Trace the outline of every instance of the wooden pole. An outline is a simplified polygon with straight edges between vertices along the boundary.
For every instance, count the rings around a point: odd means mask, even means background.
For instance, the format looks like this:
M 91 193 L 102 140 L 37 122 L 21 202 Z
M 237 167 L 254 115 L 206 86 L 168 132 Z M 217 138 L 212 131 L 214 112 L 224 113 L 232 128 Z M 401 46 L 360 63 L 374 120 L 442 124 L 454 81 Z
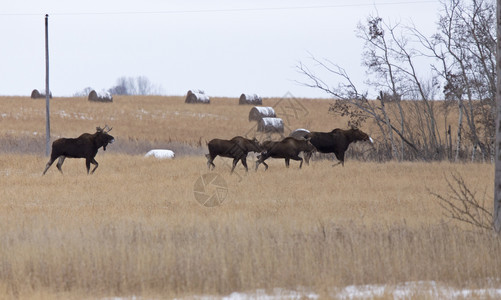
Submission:
M 46 102 L 46 156 L 49 156 L 50 152 L 50 99 L 49 76 L 49 61 L 48 38 L 48 19 L 49 15 L 47 13 L 45 16 L 45 48 L 46 70 L 46 82 L 45 86 Z

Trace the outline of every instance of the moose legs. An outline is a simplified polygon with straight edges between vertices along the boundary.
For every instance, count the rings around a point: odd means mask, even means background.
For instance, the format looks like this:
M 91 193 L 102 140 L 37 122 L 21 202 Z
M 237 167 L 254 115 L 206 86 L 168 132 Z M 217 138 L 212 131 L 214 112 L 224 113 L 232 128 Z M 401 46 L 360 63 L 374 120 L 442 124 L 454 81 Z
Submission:
M 50 167 L 55 161 L 55 160 L 59 158 L 59 159 L 56 166 L 58 170 L 62 173 L 63 173 L 62 168 L 62 166 L 66 158 L 67 157 L 62 155 L 60 156 L 51 156 L 50 160 L 47 163 L 42 175 L 46 175 L 45 174 Z M 95 170 L 96 170 L 98 166 L 98 162 L 92 157 L 88 157 L 90 158 L 86 158 L 86 162 L 87 174 L 93 174 Z M 91 164 L 95 165 L 91 172 L 90 170 L 90 164 Z
M 58 157 L 51 156 L 50 161 L 49 159 L 48 163 L 47 163 L 42 175 L 46 175 L 45 174 L 50 167 Z M 64 161 L 66 157 L 64 156 L 60 156 L 58 162 L 56 166 L 57 166 L 58 170 L 62 173 L 63 173 L 61 168 Z
M 51 159 L 47 162 L 46 166 L 42 174 L 42 175 L 46 175 L 45 174 L 50 167 L 53 163 L 55 160 L 54 158 L 53 160 L 51 156 Z
M 257 171 L 259 164 L 264 164 L 265 168 L 265 172 L 268 168 L 268 165 L 264 161 L 270 157 L 278 158 L 282 158 L 284 157 L 280 157 L 270 156 L 268 153 L 264 152 L 259 156 L 258 155 L 258 159 L 256 162 L 255 170 Z M 289 168 L 291 159 L 293 160 L 300 161 L 300 165 L 299 168 L 302 168 L 303 160 L 303 158 L 302 158 L 297 155 L 295 156 L 293 156 L 284 158 L 286 167 Z
M 344 159 L 345 153 L 343 152 L 334 152 L 334 155 L 335 157 L 338 161 L 338 163 L 334 164 L 333 167 L 338 165 L 341 164 L 344 168 Z
M 95 166 L 90 173 L 91 174 L 95 173 L 94 172 L 97 168 L 99 164 L 98 163 L 94 158 L 86 158 L 86 164 L 87 174 L 89 174 L 90 166 L 91 162 Z
M 62 173 L 63 173 L 62 170 L 62 168 L 61 168 L 63 164 L 66 157 L 64 156 L 60 156 L 58 162 L 56 166 L 57 166 L 58 170 Z
M 230 174 L 232 174 L 239 160 L 241 161 L 243 166 L 245 167 L 246 171 L 247 172 L 248 172 L 248 168 L 246 160 L 246 156 L 244 156 L 239 158 L 235 158 L 233 159 L 232 168 Z
M 297 155 L 293 157 L 285 158 L 285 163 L 287 168 L 289 168 L 290 163 L 290 159 L 297 160 L 295 161 L 300 161 L 299 169 L 300 168 L 302 168 L 303 160 L 303 158 L 302 158 Z
M 265 160 L 269 158 L 271 156 L 269 156 L 267 151 L 264 152 L 263 152 L 259 155 L 258 156 L 258 160 L 256 161 L 255 170 L 256 172 L 258 169 L 259 164 L 264 164 L 265 168 L 265 172 L 268 168 L 268 166 L 265 162 Z
M 215 167 L 215 163 L 214 165 L 213 160 L 215 159 L 215 155 L 214 157 L 209 154 L 206 154 L 207 160 L 208 158 L 207 165 L 209 170 L 211 170 L 211 166 L 213 170 Z

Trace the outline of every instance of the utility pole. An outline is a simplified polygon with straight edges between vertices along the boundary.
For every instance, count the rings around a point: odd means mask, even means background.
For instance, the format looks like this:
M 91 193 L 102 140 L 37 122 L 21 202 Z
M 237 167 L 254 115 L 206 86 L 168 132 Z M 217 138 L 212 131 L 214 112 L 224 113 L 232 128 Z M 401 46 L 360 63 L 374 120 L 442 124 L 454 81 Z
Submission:
M 48 38 L 48 19 L 49 15 L 47 13 L 45 16 L 45 49 L 46 71 L 46 82 L 45 86 L 46 102 L 46 156 L 49 156 L 50 152 L 50 99 L 49 76 L 49 61 Z

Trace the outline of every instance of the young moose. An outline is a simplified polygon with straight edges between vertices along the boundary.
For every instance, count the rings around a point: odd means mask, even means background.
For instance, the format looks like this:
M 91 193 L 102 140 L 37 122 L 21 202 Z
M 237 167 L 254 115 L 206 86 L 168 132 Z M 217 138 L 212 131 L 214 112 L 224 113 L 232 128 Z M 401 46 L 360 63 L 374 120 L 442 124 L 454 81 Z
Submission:
M 106 150 L 106 146 L 114 142 L 114 137 L 107 133 L 112 130 L 106 125 L 104 129 L 97 127 L 94 134 L 85 133 L 76 138 L 61 138 L 53 142 L 51 156 L 42 174 L 43 176 L 56 159 L 59 158 L 57 165 L 58 170 L 63 173 L 61 168 L 65 158 L 85 158 L 86 162 L 87 174 L 89 174 L 90 166 L 91 163 L 96 165 L 90 173 L 92 174 L 97 169 L 98 165 L 97 161 L 94 159 L 100 147 L 103 147 L 103 150 Z

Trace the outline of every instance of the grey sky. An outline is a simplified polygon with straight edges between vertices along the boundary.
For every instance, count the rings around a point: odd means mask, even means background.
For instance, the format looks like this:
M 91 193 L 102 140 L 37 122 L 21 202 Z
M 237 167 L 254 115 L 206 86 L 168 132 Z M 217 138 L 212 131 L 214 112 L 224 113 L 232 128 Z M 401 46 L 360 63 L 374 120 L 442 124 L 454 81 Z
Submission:
M 0 3 L 0 35 L 3 41 L 0 50 L 0 95 L 29 95 L 34 88 L 45 89 L 44 16 L 49 13 L 50 85 L 54 96 L 69 96 L 89 86 L 99 91 L 112 87 L 120 76 L 145 76 L 166 95 L 183 95 L 190 89 L 204 89 L 209 96 L 237 97 L 242 93 L 257 93 L 264 97 L 281 96 L 288 92 L 298 97 L 327 97 L 322 92 L 299 85 L 296 81 L 306 81 L 295 69 L 300 60 L 308 65 L 310 53 L 318 58 L 327 58 L 343 66 L 361 84 L 365 70 L 360 66 L 362 43 L 355 35 L 356 25 L 370 14 L 377 14 L 396 22 L 413 23 L 426 34 L 433 34 L 440 6 L 438 1 L 416 0 L 391 0 L 371 1 L 367 0 L 293 1 L 161 1 L 157 0 L 117 1 L 90 0 L 86 1 L 20 0 Z

